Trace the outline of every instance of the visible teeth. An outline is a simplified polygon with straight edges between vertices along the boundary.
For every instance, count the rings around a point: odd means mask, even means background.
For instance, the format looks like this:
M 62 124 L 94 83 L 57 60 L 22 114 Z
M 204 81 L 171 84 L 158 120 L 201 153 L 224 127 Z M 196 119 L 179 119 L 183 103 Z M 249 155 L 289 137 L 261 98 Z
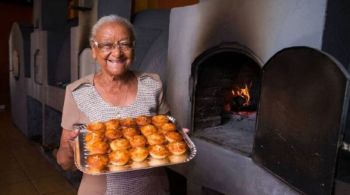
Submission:
M 117 61 L 113 60 L 108 60 L 109 63 L 117 63 Z
M 116 63 L 120 62 L 120 60 L 106 60 L 112 63 Z
M 122 62 L 124 61 L 118 60 L 108 60 L 107 58 L 106 62 L 108 65 L 113 66 L 118 66 L 124 63 Z

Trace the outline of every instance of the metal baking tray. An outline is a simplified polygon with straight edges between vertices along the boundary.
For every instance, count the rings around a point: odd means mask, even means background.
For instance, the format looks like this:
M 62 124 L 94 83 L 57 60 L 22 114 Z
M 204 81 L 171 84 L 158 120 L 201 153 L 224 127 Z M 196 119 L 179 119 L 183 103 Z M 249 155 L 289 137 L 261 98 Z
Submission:
M 188 162 L 194 158 L 197 152 L 197 150 L 194 144 L 186 133 L 177 125 L 174 117 L 168 116 L 169 120 L 174 123 L 177 127 L 177 131 L 181 134 L 188 147 L 187 151 L 184 155 L 178 156 L 173 155 L 161 160 L 151 159 L 153 158 L 149 157 L 141 163 L 136 163 L 131 161 L 125 165 L 121 166 L 113 166 L 113 169 L 108 169 L 102 170 L 97 172 L 89 169 L 89 167 L 86 162 L 87 156 L 89 155 L 89 151 L 86 149 L 85 137 L 87 132 L 85 124 L 75 124 L 74 128 L 79 130 L 80 132 L 79 136 L 75 139 L 75 152 L 74 156 L 75 164 L 78 169 L 84 173 L 92 175 L 98 175 L 114 173 L 123 172 L 154 168 L 155 167 L 167 166 L 185 163 Z

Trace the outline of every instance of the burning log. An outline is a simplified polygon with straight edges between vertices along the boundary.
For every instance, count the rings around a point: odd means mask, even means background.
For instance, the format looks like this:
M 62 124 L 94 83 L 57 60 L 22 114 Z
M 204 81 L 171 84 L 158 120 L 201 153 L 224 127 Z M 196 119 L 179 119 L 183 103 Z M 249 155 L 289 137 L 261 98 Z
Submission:
M 225 99 L 224 111 L 227 112 L 233 112 L 250 111 L 254 111 L 256 110 L 256 106 L 253 104 L 252 104 L 250 96 L 250 92 L 249 88 L 247 84 L 245 84 L 244 87 L 235 87 L 227 93 L 226 94 L 224 99 Z
M 231 105 L 231 111 L 239 111 L 244 110 L 245 106 L 246 108 L 245 104 L 246 100 L 244 97 L 240 96 L 235 96 L 232 98 Z

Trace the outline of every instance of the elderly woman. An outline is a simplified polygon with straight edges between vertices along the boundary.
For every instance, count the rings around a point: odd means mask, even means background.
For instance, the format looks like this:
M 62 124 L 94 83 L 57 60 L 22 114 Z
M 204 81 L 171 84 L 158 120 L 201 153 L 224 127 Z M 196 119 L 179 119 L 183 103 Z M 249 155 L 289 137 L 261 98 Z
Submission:
M 63 110 L 62 121 L 61 125 L 63 129 L 59 149 L 57 153 L 57 160 L 63 169 L 74 169 L 73 150 L 72 140 L 80 133 L 73 129 L 73 124 L 78 123 L 86 123 L 90 121 L 105 121 L 112 118 L 121 117 L 134 117 L 142 115 L 166 114 L 169 110 L 163 98 L 163 93 L 162 84 L 158 75 L 154 74 L 135 72 L 129 69 L 133 61 L 134 55 L 134 46 L 135 36 L 132 24 L 125 19 L 115 15 L 101 17 L 92 29 L 91 38 L 92 56 L 100 66 L 100 72 L 86 76 L 74 82 L 67 86 Z M 109 194 L 169 194 L 168 181 L 164 168 L 153 168 L 150 169 L 96 176 L 84 174 L 79 189 L 78 194 L 88 195 Z

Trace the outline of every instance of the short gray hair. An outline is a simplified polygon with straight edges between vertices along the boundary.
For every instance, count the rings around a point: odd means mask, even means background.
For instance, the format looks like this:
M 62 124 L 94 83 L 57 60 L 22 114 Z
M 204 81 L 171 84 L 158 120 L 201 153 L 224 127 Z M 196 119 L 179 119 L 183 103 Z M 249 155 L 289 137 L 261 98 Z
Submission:
M 90 40 L 94 39 L 96 35 L 97 30 L 104 24 L 109 23 L 119 23 L 123 25 L 128 29 L 131 34 L 131 38 L 133 42 L 135 39 L 135 31 L 133 26 L 130 22 L 130 21 L 123 17 L 116 15 L 108 15 L 100 18 L 93 26 L 91 30 Z

